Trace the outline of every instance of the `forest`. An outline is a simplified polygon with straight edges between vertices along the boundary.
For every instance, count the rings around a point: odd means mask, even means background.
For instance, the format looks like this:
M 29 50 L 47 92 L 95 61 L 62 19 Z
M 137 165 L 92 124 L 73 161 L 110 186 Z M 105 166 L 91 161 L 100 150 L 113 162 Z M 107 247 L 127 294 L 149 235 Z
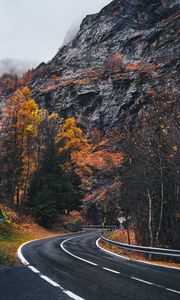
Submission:
M 24 214 L 31 215 L 35 221 L 44 226 L 51 227 L 56 221 L 60 213 L 68 213 L 74 210 L 81 211 L 82 207 L 82 200 L 89 188 L 93 171 L 87 159 L 78 159 L 79 155 L 83 152 L 83 157 L 87 158 L 89 149 L 98 142 L 94 140 L 94 133 L 84 132 L 79 126 L 74 118 L 63 119 L 56 113 L 49 114 L 44 108 L 40 108 L 32 96 L 30 89 L 26 86 L 18 87 L 16 91 L 10 95 L 3 106 L 2 111 L 0 129 L 0 161 L 1 165 L 0 176 L 0 195 L 2 203 L 19 210 Z M 163 246 L 179 248 L 180 244 L 179 221 L 180 204 L 179 199 L 179 115 L 179 109 L 177 100 L 173 93 L 168 91 L 151 91 L 152 102 L 147 109 L 141 112 L 139 126 L 135 130 L 126 127 L 120 137 L 120 149 L 122 160 L 109 163 L 114 173 L 118 174 L 119 188 L 117 203 L 120 208 L 119 216 L 125 216 L 127 223 L 127 228 L 134 228 L 136 239 L 139 244 L 150 246 Z M 101 133 L 100 141 L 108 138 Z M 110 220 L 114 224 L 117 220 Z
M 83 174 L 91 171 L 84 163 L 79 164 L 73 157 L 74 153 L 87 144 L 87 140 L 83 135 L 82 130 L 76 126 L 75 120 L 71 118 L 63 120 L 55 113 L 50 114 L 45 110 L 39 108 L 32 97 L 31 92 L 28 87 L 24 87 L 15 91 L 7 100 L 2 110 L 1 123 L 0 127 L 1 133 L 0 145 L 1 153 L 0 193 L 1 201 L 6 204 L 14 207 L 18 207 L 23 213 L 30 213 L 37 222 L 45 226 L 49 226 L 56 221 L 58 213 L 79 208 L 80 203 L 83 193 Z

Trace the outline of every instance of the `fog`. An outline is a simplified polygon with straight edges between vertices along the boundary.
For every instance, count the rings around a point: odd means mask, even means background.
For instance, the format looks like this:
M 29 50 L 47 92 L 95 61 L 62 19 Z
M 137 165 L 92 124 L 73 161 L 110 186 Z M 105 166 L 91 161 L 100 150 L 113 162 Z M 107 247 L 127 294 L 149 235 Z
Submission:
M 4 59 L 0 60 L 0 76 L 1 76 L 5 73 L 14 74 L 18 74 L 16 75 L 20 76 L 26 72 L 27 70 L 32 68 L 33 67 L 37 66 L 38 62 L 32 61 L 28 61 L 16 59 Z
M 97 12 L 106 5 L 112 1 L 110 0 L 90 0 L 92 1 L 84 0 L 0 0 L 0 37 L 1 41 L 0 54 L 0 59 L 1 61 L 8 58 L 12 59 L 18 62 L 17 59 L 23 61 L 22 66 L 25 62 L 30 61 L 30 66 L 34 62 L 48 61 L 55 55 L 57 51 L 63 44 L 68 42 L 76 33 L 83 18 L 88 14 L 96 13 Z M 4 66 L 4 62 L 0 63 L 2 69 Z

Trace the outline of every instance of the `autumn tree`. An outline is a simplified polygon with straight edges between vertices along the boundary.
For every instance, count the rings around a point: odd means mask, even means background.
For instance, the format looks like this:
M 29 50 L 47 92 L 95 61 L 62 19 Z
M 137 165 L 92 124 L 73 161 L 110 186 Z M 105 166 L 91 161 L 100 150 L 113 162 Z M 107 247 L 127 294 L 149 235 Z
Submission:
M 73 186 L 74 194 L 74 202 L 78 201 L 83 195 L 82 191 L 89 183 L 87 178 L 92 174 L 91 168 L 83 161 L 79 159 L 79 155 L 83 152 L 87 153 L 88 143 L 87 139 L 84 136 L 84 134 L 81 128 L 77 126 L 76 122 L 74 118 L 67 118 L 63 123 L 60 129 L 59 133 L 57 137 L 57 142 L 59 149 L 59 151 L 62 157 L 62 167 L 66 174 L 69 182 Z
M 32 98 L 31 91 L 26 87 L 18 90 L 7 100 L 2 112 L 2 117 L 0 125 L 0 149 L 1 151 L 0 160 L 2 167 L 0 173 L 1 196 L 3 199 L 28 210 L 40 224 L 48 226 L 57 219 L 57 214 L 65 210 L 70 211 L 79 207 L 82 196 L 82 191 L 83 175 L 89 172 L 89 168 L 82 162 L 79 162 L 76 155 L 83 146 L 87 145 L 87 141 L 83 136 L 82 130 L 78 128 L 73 118 L 68 119 L 63 122 L 61 118 L 56 114 L 50 114 L 45 110 L 39 109 L 37 104 Z
M 31 182 L 29 194 L 30 201 L 29 205 L 31 208 L 34 218 L 41 224 L 48 226 L 52 225 L 56 220 L 59 213 L 65 211 L 65 210 L 70 211 L 74 209 L 77 209 L 80 203 L 81 193 L 81 180 L 74 170 L 74 166 L 71 160 L 71 149 L 77 149 L 77 147 L 70 142 L 70 138 L 74 136 L 75 132 L 67 134 L 67 128 L 69 131 L 69 126 L 66 126 L 69 120 L 62 123 L 62 121 L 55 113 L 49 116 L 47 115 L 43 125 L 44 133 L 44 149 L 40 161 L 39 167 L 36 172 L 35 172 Z M 63 145 L 63 151 L 60 147 L 60 138 L 63 136 L 63 141 L 61 145 Z M 76 133 L 76 137 L 79 132 L 80 131 L 75 129 Z M 66 139 L 68 136 L 68 145 Z M 78 144 L 80 143 L 76 140 Z M 81 137 L 82 141 L 83 137 Z
M 62 166 L 66 173 L 69 174 L 69 178 L 71 178 L 73 173 L 73 172 L 78 176 L 80 176 L 83 180 L 83 176 L 85 176 L 85 174 L 91 174 L 92 172 L 90 168 L 82 161 L 78 159 L 80 151 L 83 151 L 88 146 L 88 142 L 86 138 L 84 136 L 82 129 L 77 126 L 74 118 L 70 118 L 65 120 L 60 129 L 59 133 L 57 137 L 57 141 L 59 148 L 59 150 L 63 157 Z
M 3 164 L 3 189 L 5 193 L 4 196 L 14 203 L 19 204 L 25 200 L 28 184 L 29 176 L 32 171 L 33 173 L 34 164 L 32 156 L 34 150 L 34 139 L 37 133 L 37 128 L 41 121 L 39 107 L 31 97 L 31 93 L 29 89 L 25 87 L 25 88 L 18 90 L 8 99 L 2 112 L 1 129 L 1 145 Z
M 16 90 L 18 86 L 18 76 L 13 74 L 6 74 L 6 73 L 1 76 L 3 77 L 0 77 L 0 94 L 4 94 L 8 95 Z
M 133 218 L 136 230 L 137 240 L 141 243 L 148 245 L 165 245 L 173 247 L 179 247 L 179 227 L 177 217 L 179 204 L 179 187 L 178 183 L 179 179 L 179 171 L 178 167 L 179 155 L 178 151 L 179 145 L 178 113 L 177 100 L 173 94 L 168 91 L 162 93 L 156 94 L 152 100 L 152 105 L 147 108 L 142 117 L 141 125 L 138 129 L 127 135 L 124 145 L 125 158 L 121 173 L 122 185 L 121 190 L 122 204 L 124 208 Z

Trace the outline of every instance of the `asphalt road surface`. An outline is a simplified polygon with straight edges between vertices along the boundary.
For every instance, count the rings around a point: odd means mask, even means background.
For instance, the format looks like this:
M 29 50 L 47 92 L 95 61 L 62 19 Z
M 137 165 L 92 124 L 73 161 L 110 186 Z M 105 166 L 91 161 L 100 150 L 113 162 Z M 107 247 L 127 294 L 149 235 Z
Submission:
M 6 294 L 7 298 L 2 298 L 2 278 L 0 272 L 0 299 L 7 300 L 15 299 L 16 300 L 53 300 L 60 299 L 65 300 L 72 299 L 79 300 L 83 299 L 90 300 L 142 300 L 176 300 L 180 299 L 180 270 L 171 269 L 134 262 L 113 256 L 100 250 L 96 245 L 96 241 L 99 236 L 99 232 L 91 232 L 61 237 L 55 237 L 32 242 L 22 247 L 22 255 L 28 261 L 29 266 L 24 268 L 22 273 L 17 280 L 13 282 L 9 282 L 9 292 L 15 290 L 14 298 L 11 298 L 11 294 Z M 29 292 L 26 293 L 26 285 Z M 19 287 L 16 289 L 13 284 Z M 28 267 L 35 272 L 31 272 Z

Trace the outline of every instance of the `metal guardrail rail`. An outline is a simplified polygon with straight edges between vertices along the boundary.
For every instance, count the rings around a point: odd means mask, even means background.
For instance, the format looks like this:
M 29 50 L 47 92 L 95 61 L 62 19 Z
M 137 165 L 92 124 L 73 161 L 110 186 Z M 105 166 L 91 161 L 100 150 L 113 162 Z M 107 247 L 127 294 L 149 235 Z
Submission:
M 108 226 L 94 225 L 84 225 L 82 226 L 85 230 L 85 228 L 91 228 L 106 229 L 112 229 L 116 230 L 117 228 L 117 226 Z
M 102 235 L 101 234 L 101 239 L 105 242 L 110 244 L 115 245 L 122 249 L 130 251 L 139 252 L 148 254 L 161 255 L 175 257 L 180 258 L 180 250 L 168 249 L 160 248 L 148 247 L 132 245 L 125 244 L 121 243 L 111 240 L 108 239 Z

